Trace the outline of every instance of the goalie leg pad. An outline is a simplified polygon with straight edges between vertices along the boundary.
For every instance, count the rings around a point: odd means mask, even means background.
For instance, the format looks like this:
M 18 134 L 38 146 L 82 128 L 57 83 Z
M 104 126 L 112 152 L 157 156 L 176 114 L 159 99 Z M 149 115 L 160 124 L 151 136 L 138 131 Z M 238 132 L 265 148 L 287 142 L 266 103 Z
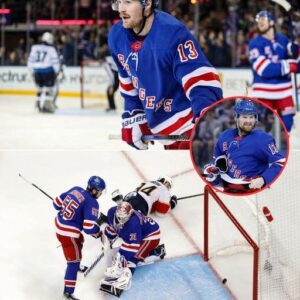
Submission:
M 109 285 L 117 289 L 123 290 L 127 290 L 130 288 L 131 284 L 132 275 L 131 270 L 127 267 L 123 269 L 123 273 L 121 274 L 119 278 L 115 278 L 105 277 L 105 278 L 101 280 L 100 286 L 100 290 L 103 285 Z

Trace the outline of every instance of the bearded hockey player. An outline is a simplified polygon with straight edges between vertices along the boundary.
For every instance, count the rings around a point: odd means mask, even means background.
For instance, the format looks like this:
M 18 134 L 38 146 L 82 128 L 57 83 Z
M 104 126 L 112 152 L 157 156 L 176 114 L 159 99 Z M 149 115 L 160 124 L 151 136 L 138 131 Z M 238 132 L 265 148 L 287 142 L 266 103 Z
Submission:
M 60 70 L 60 60 L 57 51 L 54 46 L 54 38 L 52 34 L 46 31 L 41 38 L 41 43 L 32 46 L 29 56 L 27 65 L 31 74 L 33 75 L 37 88 L 37 100 L 36 105 L 39 111 L 42 112 L 53 113 L 55 110 L 55 84 L 57 75 Z
M 124 99 L 124 112 L 122 116 L 122 140 L 134 147 L 141 150 L 148 149 L 148 145 L 142 141 L 142 136 L 147 134 L 180 135 L 190 136 L 194 121 L 207 106 L 222 98 L 220 79 L 217 72 L 207 60 L 195 39 L 184 25 L 172 16 L 156 9 L 159 0 L 115 0 L 112 7 L 118 11 L 122 20 L 113 26 L 109 33 L 109 48 L 118 68 L 121 94 Z M 165 145 L 165 149 L 189 149 L 189 142 L 167 141 L 168 145 Z
M 265 11 L 261 11 L 256 15 L 256 19 L 258 30 L 258 35 L 251 40 L 249 44 L 249 56 L 252 66 L 253 77 L 252 96 L 264 102 L 272 108 L 277 110 L 283 121 L 288 132 L 290 132 L 293 124 L 293 119 L 295 112 L 295 106 L 292 97 L 292 89 L 291 74 L 300 72 L 300 66 L 296 59 L 299 58 L 299 46 L 290 40 L 285 36 L 275 31 L 275 19 L 272 13 Z
M 74 294 L 77 278 L 77 273 L 80 267 L 80 263 L 82 256 L 82 249 L 84 241 L 82 230 L 87 234 L 92 235 L 96 238 L 101 237 L 102 233 L 97 223 L 99 207 L 97 200 L 101 195 L 106 186 L 104 180 L 98 176 L 93 176 L 88 180 L 88 184 L 86 189 L 76 186 L 56 197 L 53 203 L 54 207 L 58 212 L 55 219 L 56 233 L 57 238 L 61 244 L 65 258 L 67 262 L 67 266 L 64 279 L 64 290 L 63 299 L 66 300 L 70 299 L 79 300 Z
M 216 184 L 220 182 L 224 188 L 225 192 L 237 193 L 250 192 L 254 190 L 258 190 L 271 183 L 280 173 L 286 161 L 284 155 L 277 149 L 273 137 L 260 130 L 255 128 L 258 118 L 258 113 L 255 104 L 250 100 L 241 100 L 236 102 L 235 109 L 236 129 L 228 129 L 221 134 L 215 146 L 214 153 L 214 162 L 204 167 L 204 175 L 209 182 Z
M 113 259 L 112 266 L 107 268 L 105 273 L 105 277 L 101 282 L 100 289 L 116 296 L 120 296 L 121 292 L 130 288 L 131 283 L 131 279 L 136 267 L 142 264 L 152 263 L 157 260 L 163 259 L 165 255 L 165 249 L 163 244 L 159 246 L 160 238 L 160 232 L 159 225 L 152 219 L 134 210 L 129 202 L 120 202 L 117 207 L 110 208 L 108 212 L 108 224 L 104 231 L 105 235 L 111 240 L 112 240 L 118 237 L 122 238 L 123 242 L 120 247 L 118 252 Z
M 118 201 L 124 201 L 128 202 L 132 205 L 133 209 L 139 211 L 146 216 L 150 216 L 150 213 L 154 213 L 158 216 L 164 216 L 177 206 L 177 197 L 171 194 L 170 191 L 173 185 L 173 180 L 169 177 L 164 175 L 153 181 L 142 182 L 140 186 L 134 191 L 129 193 L 123 198 L 122 194 L 120 194 L 118 189 L 112 193 L 112 200 L 118 203 Z

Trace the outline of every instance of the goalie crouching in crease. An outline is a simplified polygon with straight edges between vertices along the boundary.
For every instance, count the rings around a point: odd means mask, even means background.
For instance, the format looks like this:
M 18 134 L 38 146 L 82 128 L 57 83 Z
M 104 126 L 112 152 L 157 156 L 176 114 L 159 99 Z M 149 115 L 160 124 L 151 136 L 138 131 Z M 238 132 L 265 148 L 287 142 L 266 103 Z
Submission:
M 129 202 L 120 202 L 117 206 L 110 208 L 108 212 L 108 224 L 105 228 L 104 232 L 107 237 L 112 240 L 118 237 L 122 238 L 123 242 L 121 245 L 119 250 L 113 258 L 112 265 L 105 272 L 105 278 L 100 281 L 100 290 L 119 297 L 123 290 L 128 290 L 131 285 L 131 279 L 136 267 L 145 264 L 151 263 L 157 260 L 163 259 L 166 254 L 164 245 L 159 245 L 160 239 L 160 232 L 159 225 L 152 219 L 134 210 Z
M 255 128 L 258 118 L 258 112 L 252 100 L 238 100 L 235 105 L 235 111 L 236 129 L 226 129 L 220 136 L 214 148 L 214 160 L 209 164 L 204 166 L 202 175 L 206 178 L 207 181 L 216 186 L 221 187 L 225 192 L 236 193 L 252 192 L 260 189 L 269 184 L 278 176 L 286 161 L 285 157 L 277 148 L 273 137 L 261 130 Z

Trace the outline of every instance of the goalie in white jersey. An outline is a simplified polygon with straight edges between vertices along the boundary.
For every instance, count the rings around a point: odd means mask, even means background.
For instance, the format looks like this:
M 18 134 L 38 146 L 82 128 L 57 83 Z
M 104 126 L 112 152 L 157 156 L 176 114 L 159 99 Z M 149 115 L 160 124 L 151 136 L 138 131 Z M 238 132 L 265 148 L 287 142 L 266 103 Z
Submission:
M 171 178 L 167 176 L 162 176 L 157 179 L 158 180 L 142 182 L 140 186 L 135 189 L 135 191 L 129 193 L 123 198 L 122 194 L 117 190 L 112 193 L 112 200 L 116 202 L 123 201 L 129 202 L 135 210 L 139 211 L 146 216 L 150 216 L 150 213 L 154 213 L 159 216 L 164 216 L 177 206 L 177 197 L 170 192 L 173 184 Z
M 44 112 L 53 113 L 55 110 L 54 99 L 55 101 L 55 84 L 57 75 L 60 69 L 60 62 L 59 57 L 57 51 L 54 46 L 54 38 L 52 34 L 46 31 L 42 36 L 40 44 L 33 45 L 31 49 L 27 64 L 31 74 L 34 76 L 34 80 L 36 84 L 37 88 L 37 100 L 36 104 L 39 111 Z

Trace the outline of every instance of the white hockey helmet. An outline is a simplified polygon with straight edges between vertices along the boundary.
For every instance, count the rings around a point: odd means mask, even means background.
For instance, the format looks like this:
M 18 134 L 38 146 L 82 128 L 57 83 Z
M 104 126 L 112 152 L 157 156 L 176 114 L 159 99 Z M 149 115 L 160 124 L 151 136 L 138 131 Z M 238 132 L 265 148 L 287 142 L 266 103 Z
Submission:
M 161 176 L 156 180 L 162 183 L 164 185 L 170 190 L 171 189 L 173 185 L 173 181 L 172 181 L 171 177 L 164 175 L 165 176 Z
M 54 43 L 54 37 L 50 32 L 47 32 L 43 33 L 43 34 L 41 38 L 42 41 L 48 44 L 53 45 Z
M 115 214 L 117 220 L 120 225 L 122 225 L 126 223 L 129 219 L 133 212 L 133 210 L 132 205 L 128 202 L 120 202 L 117 207 Z

